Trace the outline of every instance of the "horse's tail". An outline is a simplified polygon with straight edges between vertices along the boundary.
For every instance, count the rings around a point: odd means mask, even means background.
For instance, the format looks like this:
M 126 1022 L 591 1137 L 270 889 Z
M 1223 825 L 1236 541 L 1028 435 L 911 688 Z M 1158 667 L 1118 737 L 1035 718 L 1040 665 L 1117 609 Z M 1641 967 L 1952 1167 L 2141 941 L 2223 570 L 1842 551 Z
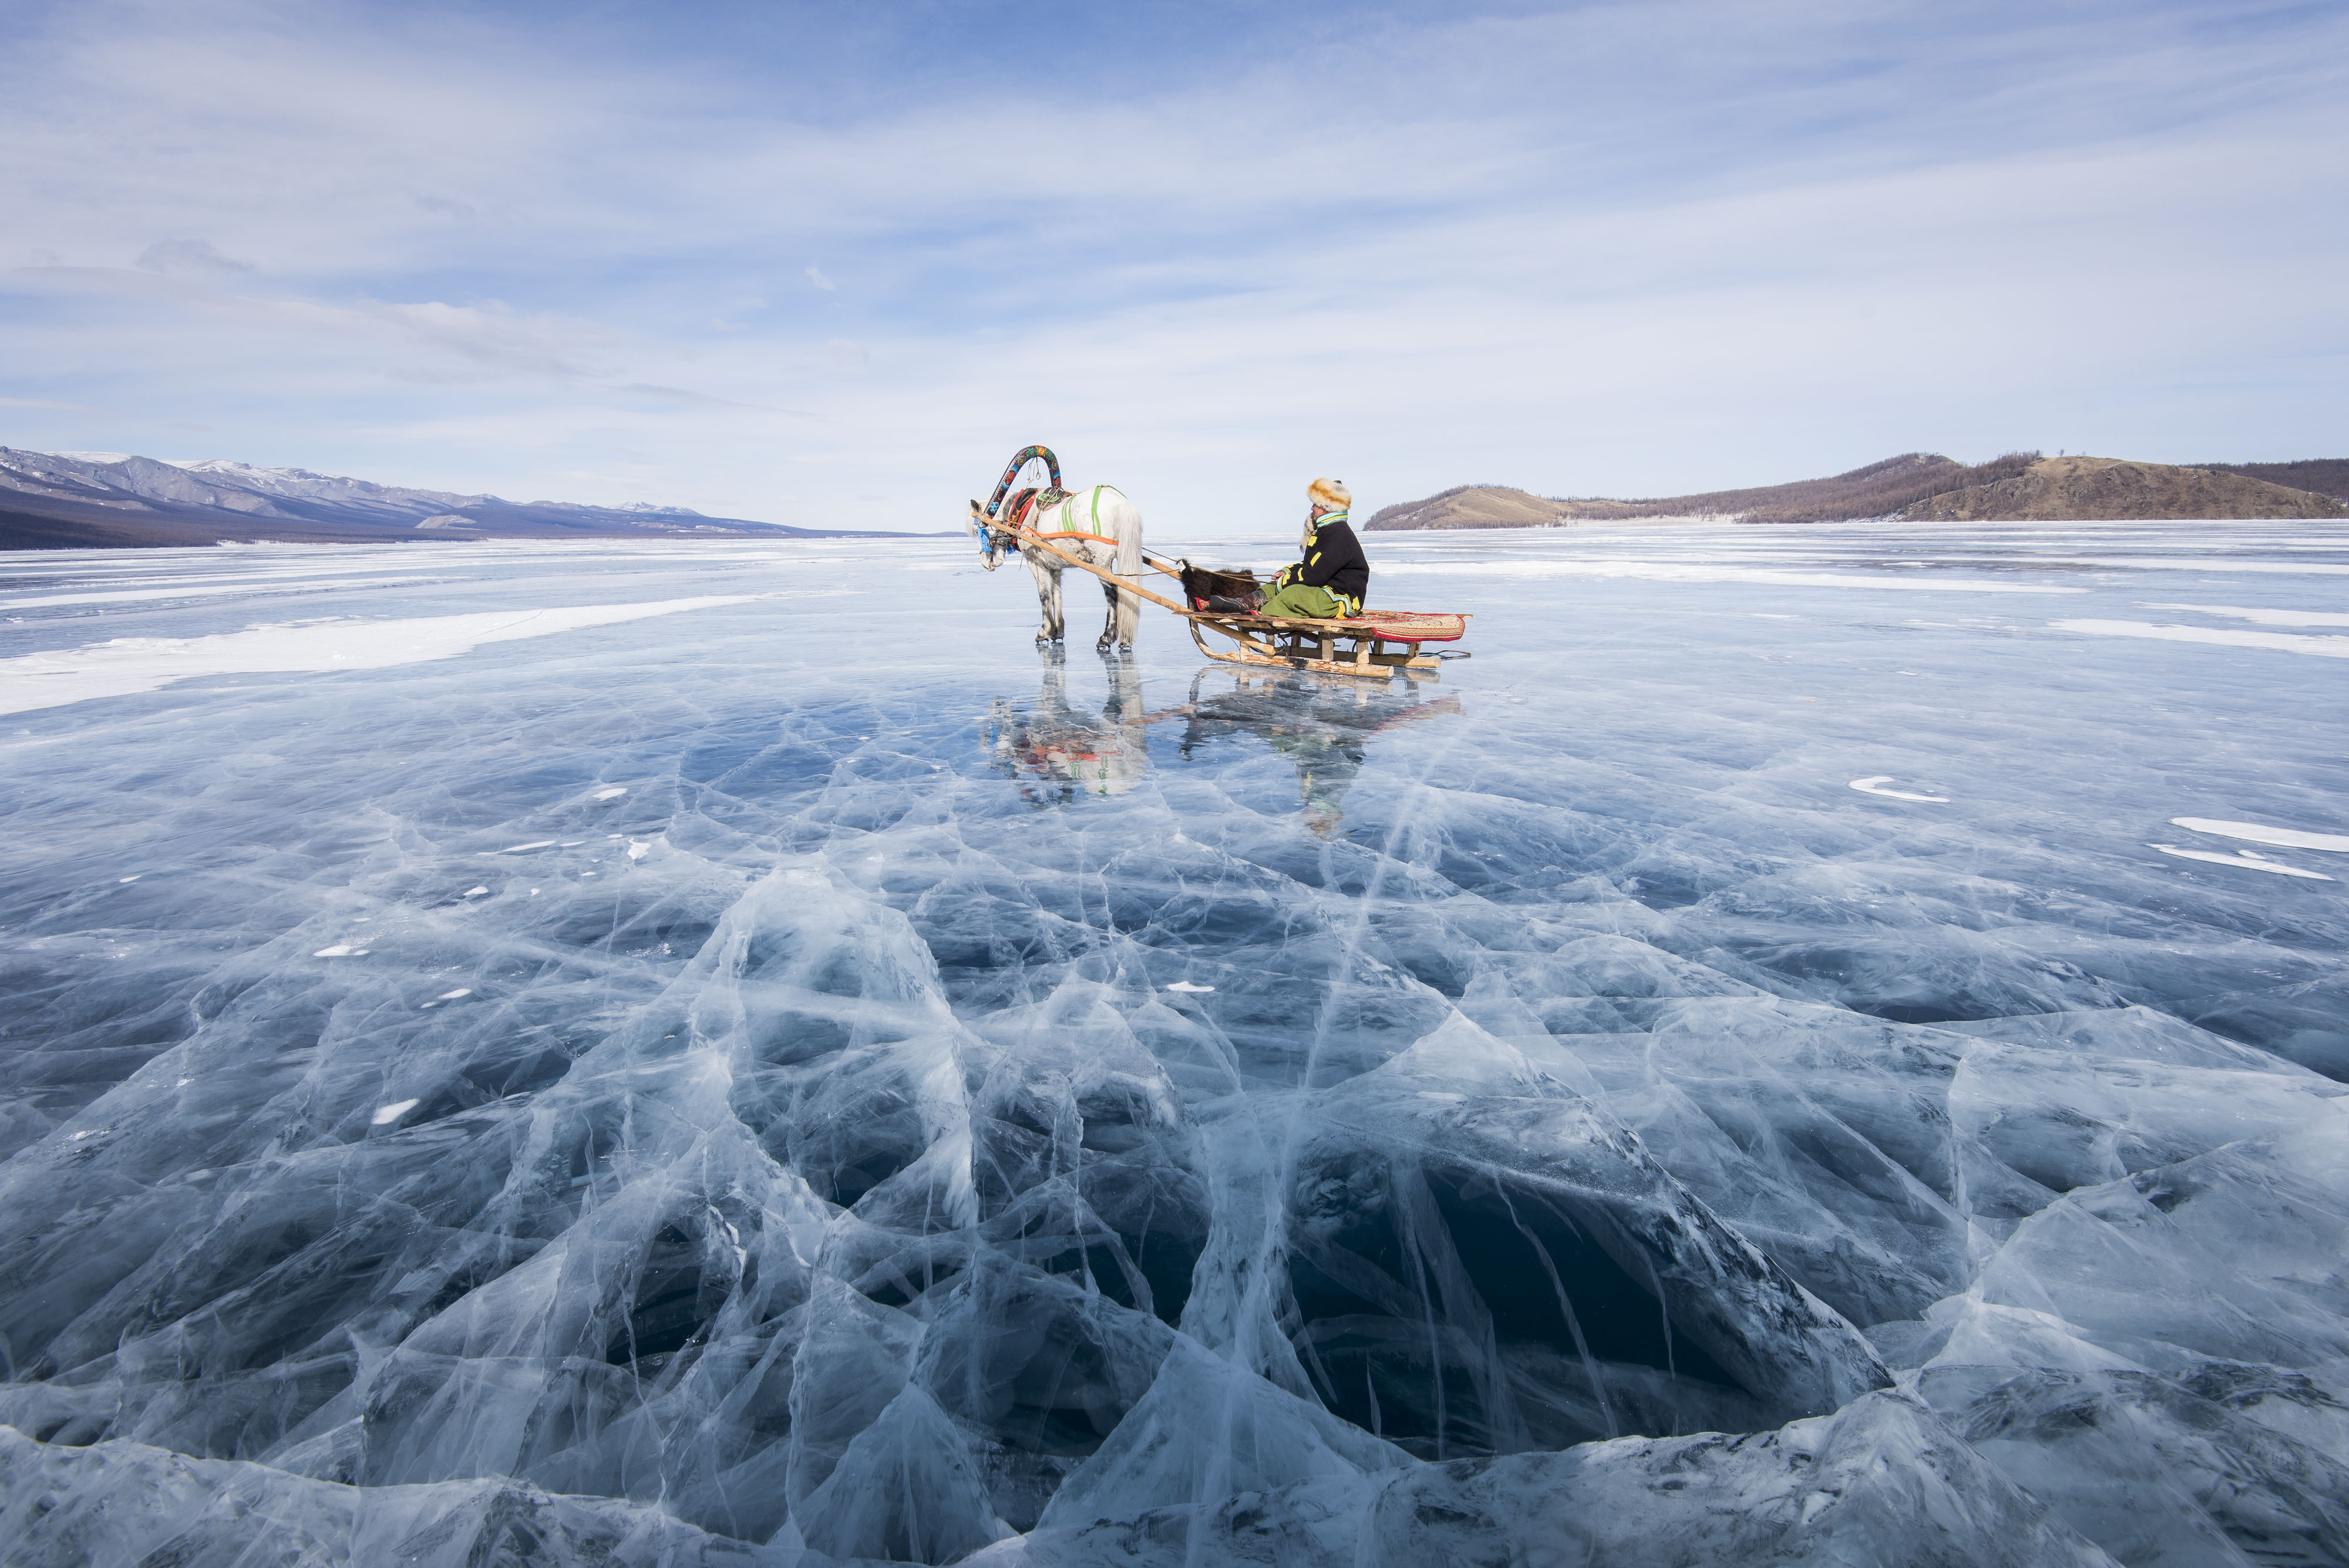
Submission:
M 1124 503 L 1116 533 L 1116 571 L 1138 583 L 1144 566 L 1142 519 L 1138 508 L 1121 493 L 1114 493 Z
M 1120 503 L 1115 509 L 1115 571 L 1120 577 L 1138 589 L 1144 566 L 1143 520 L 1138 507 L 1120 492 L 1112 491 Z M 1142 601 L 1137 592 L 1121 591 L 1118 596 L 1118 641 L 1130 648 L 1133 643 L 1138 628 Z
M 1008 465 L 986 508 L 988 518 L 995 516 L 1020 470 L 1030 462 L 1040 457 L 1048 464 L 1050 487 L 1056 492 L 1061 488 L 1061 472 L 1055 454 L 1048 448 L 1038 444 L 1021 449 Z

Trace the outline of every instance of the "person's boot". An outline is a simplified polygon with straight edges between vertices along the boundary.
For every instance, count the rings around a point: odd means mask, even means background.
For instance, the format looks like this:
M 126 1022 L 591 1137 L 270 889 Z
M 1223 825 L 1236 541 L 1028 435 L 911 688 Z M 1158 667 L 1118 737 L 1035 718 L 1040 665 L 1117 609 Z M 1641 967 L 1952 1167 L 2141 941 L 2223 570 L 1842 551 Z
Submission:
M 1217 596 L 1210 597 L 1207 601 L 1207 608 L 1217 613 L 1239 615 L 1255 615 L 1260 607 L 1261 601 L 1260 596 L 1251 594 L 1244 598 Z

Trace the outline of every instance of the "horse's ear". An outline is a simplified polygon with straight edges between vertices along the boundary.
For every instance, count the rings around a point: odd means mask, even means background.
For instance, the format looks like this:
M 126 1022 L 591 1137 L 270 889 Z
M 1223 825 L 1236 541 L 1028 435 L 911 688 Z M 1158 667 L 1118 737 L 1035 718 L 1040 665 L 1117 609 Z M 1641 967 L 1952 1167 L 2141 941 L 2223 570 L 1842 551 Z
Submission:
M 969 505 L 971 515 L 975 519 L 982 513 L 981 504 L 975 499 L 970 499 Z

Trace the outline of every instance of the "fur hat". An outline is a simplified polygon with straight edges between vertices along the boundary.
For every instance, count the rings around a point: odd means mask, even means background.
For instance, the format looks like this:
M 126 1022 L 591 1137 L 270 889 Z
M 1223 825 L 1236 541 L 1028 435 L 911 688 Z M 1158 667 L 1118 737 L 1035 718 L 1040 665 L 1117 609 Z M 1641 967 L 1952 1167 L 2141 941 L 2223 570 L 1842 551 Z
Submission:
M 1309 497 L 1311 504 L 1340 511 L 1349 510 L 1350 506 L 1350 492 L 1341 481 L 1329 478 L 1316 478 L 1309 486 Z

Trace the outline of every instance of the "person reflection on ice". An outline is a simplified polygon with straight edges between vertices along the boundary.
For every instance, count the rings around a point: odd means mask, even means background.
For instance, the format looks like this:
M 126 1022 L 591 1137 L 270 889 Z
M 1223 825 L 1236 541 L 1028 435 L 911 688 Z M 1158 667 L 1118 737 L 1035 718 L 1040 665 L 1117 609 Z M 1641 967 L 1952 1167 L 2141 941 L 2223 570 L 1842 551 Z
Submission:
M 1208 671 L 1195 679 L 1181 753 L 1187 759 L 1197 746 L 1221 736 L 1242 732 L 1258 736 L 1296 768 L 1306 830 L 1323 839 L 1334 839 L 1342 831 L 1342 800 L 1364 763 L 1371 740 L 1401 725 L 1462 711 L 1457 696 L 1423 701 L 1411 688 L 1365 682 L 1355 678 L 1290 673 L 1263 677 L 1236 676 L 1233 691 L 1203 700 L 1198 691 Z

